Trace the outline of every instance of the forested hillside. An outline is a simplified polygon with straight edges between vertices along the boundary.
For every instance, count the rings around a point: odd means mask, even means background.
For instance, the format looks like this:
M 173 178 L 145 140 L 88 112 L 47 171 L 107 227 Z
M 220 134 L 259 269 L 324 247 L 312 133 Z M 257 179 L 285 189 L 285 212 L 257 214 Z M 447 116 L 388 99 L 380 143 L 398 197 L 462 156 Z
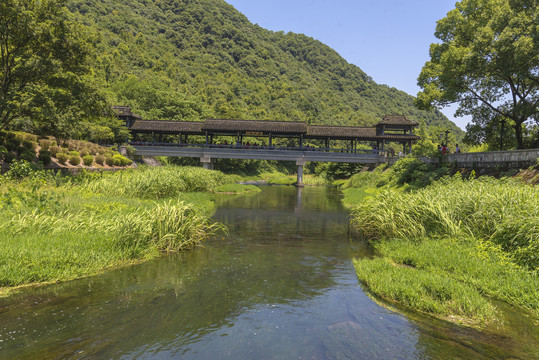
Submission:
M 207 117 L 294 120 L 304 120 L 314 124 L 355 125 L 371 125 L 380 120 L 384 114 L 403 114 L 426 125 L 445 125 L 456 132 L 461 131 L 441 113 L 420 111 L 414 108 L 411 96 L 397 89 L 377 84 L 357 66 L 349 64 L 333 50 L 320 42 L 301 34 L 268 31 L 249 22 L 247 18 L 222 0 L 72 0 L 67 3 L 70 11 L 98 37 L 98 60 L 95 65 L 96 77 L 101 80 L 113 103 L 129 105 L 146 119 L 194 120 Z

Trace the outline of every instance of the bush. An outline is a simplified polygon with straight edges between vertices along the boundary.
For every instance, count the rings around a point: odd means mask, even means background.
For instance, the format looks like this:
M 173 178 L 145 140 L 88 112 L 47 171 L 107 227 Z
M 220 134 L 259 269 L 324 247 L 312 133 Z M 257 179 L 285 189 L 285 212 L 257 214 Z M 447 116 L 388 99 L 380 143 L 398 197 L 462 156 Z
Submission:
M 123 166 L 123 162 L 122 157 L 121 155 L 115 155 L 112 157 L 114 166 Z
M 29 140 L 24 140 L 22 143 L 22 145 L 26 148 L 30 150 L 35 150 L 37 147 L 37 142 L 27 141 Z
M 96 156 L 95 160 L 97 164 L 102 165 L 103 165 L 105 161 L 105 157 L 103 155 L 99 155 L 97 156 Z
M 81 163 L 81 159 L 80 156 L 76 155 L 69 155 L 69 163 L 72 165 L 76 166 L 80 164 Z
M 115 166 L 127 166 L 132 164 L 132 160 L 129 159 L 121 155 L 114 155 L 113 157 L 113 161 Z
M 69 151 L 68 155 L 69 154 L 71 156 L 75 156 L 79 157 L 81 156 L 79 152 L 77 151 Z
M 88 166 L 92 166 L 94 159 L 92 155 L 86 155 L 82 158 L 84 165 Z
M 67 161 L 69 157 L 68 153 L 60 152 L 56 154 L 56 157 L 59 163 L 62 164 L 66 164 Z
M 83 158 L 91 153 L 87 150 L 89 149 L 84 149 L 80 151 L 80 156 Z
M 113 166 L 114 165 L 114 161 L 112 157 L 106 157 L 105 162 L 105 164 L 109 166 Z
M 5 147 L 6 147 L 8 151 L 17 151 L 15 150 L 19 147 L 20 143 L 17 139 L 13 138 L 9 138 L 6 140 Z
M 61 148 L 57 146 L 51 146 L 49 149 L 50 152 L 53 157 L 56 157 L 58 153 L 59 153 L 61 152 Z
M 35 142 L 37 143 L 38 139 L 38 136 L 36 135 L 28 134 L 24 134 L 22 137 L 24 141 Z
M 48 149 L 52 147 L 52 141 L 47 139 L 43 139 L 39 141 L 39 144 L 42 150 L 50 150 Z
M 4 162 L 9 164 L 13 162 L 17 157 L 14 153 L 10 152 L 6 152 L 4 156 Z
M 25 161 L 30 162 L 34 161 L 34 160 L 36 156 L 35 152 L 32 150 L 31 150 L 24 148 L 24 152 L 23 150 L 20 154 L 20 159 Z
M 51 152 L 46 150 L 41 149 L 39 152 L 39 154 L 38 159 L 46 166 L 50 164 L 51 162 Z
M 6 173 L 6 176 L 12 179 L 18 179 L 30 176 L 35 170 L 31 163 L 30 163 L 26 161 L 22 160 L 20 161 L 14 161 L 11 166 L 10 170 Z

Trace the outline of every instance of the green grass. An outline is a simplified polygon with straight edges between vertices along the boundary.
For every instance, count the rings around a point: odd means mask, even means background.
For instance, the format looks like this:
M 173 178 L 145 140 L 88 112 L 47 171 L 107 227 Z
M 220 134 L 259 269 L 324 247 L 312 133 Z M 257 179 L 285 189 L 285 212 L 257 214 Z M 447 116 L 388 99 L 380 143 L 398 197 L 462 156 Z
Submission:
M 418 190 L 406 191 L 406 186 L 399 188 L 384 186 L 374 189 L 375 196 L 366 196 L 366 189 L 350 187 L 345 190 L 345 204 L 353 206 L 351 216 L 353 225 L 376 249 L 381 258 L 355 260 L 358 276 L 376 295 L 422 311 L 429 312 L 442 317 L 453 316 L 477 323 L 483 323 L 493 320 L 484 314 L 488 308 L 475 299 L 480 295 L 487 304 L 492 297 L 524 309 L 534 316 L 539 318 L 539 284 L 537 278 L 539 259 L 539 189 L 511 179 L 500 180 L 485 178 L 465 180 L 458 174 L 451 178 L 447 177 Z M 450 299 L 452 306 L 446 304 L 447 299 L 429 295 L 434 286 L 453 288 L 458 296 Z M 474 306 L 467 304 L 473 300 Z
M 294 175 L 292 175 L 276 174 L 271 176 L 266 179 L 266 183 L 272 185 L 292 185 L 296 183 L 298 178 Z
M 374 245 L 378 253 L 389 262 L 406 266 L 419 271 L 423 271 L 469 286 L 470 292 L 482 294 L 487 296 L 486 301 L 491 297 L 520 307 L 529 311 L 536 316 L 539 316 L 539 282 L 537 276 L 533 273 L 524 271 L 508 260 L 504 253 L 480 243 L 473 243 L 448 239 L 424 239 L 419 242 L 412 242 L 394 239 L 380 242 Z M 367 266 L 370 260 L 358 260 Z
M 354 265 L 359 279 L 368 286 L 373 293 L 380 297 L 420 311 L 435 314 L 441 317 L 456 317 L 460 321 L 472 324 L 477 322 L 489 323 L 495 320 L 495 308 L 473 287 L 450 278 L 424 270 L 394 265 L 382 258 L 377 258 L 370 260 L 354 260 Z
M 232 184 L 226 184 L 218 187 L 217 186 L 216 193 L 234 194 L 253 193 L 260 192 L 261 190 L 260 188 L 254 185 Z
M 122 175 L 83 175 L 79 177 L 58 177 L 39 172 L 34 173 L 22 180 L 13 181 L 1 177 L 0 187 L 0 293 L 10 287 L 33 283 L 60 281 L 97 273 L 107 268 L 155 257 L 164 252 L 178 251 L 192 247 L 223 227 L 211 223 L 208 217 L 214 209 L 213 196 L 208 191 L 215 191 L 220 180 L 226 178 L 221 174 L 204 173 L 209 184 L 204 188 L 202 181 L 194 180 L 199 173 L 189 168 L 171 167 L 164 171 L 160 168 L 129 171 Z M 182 187 L 172 186 L 171 177 L 175 171 L 176 178 L 182 179 Z M 186 192 L 186 189 L 203 189 L 207 192 Z M 135 188 L 132 184 L 142 184 L 145 191 Z M 156 175 L 168 175 L 166 179 L 156 180 Z M 128 184 L 125 189 L 121 189 L 121 184 Z M 150 180 L 155 180 L 153 188 Z M 171 185 L 167 191 L 165 184 Z M 107 191 L 108 184 L 111 191 Z

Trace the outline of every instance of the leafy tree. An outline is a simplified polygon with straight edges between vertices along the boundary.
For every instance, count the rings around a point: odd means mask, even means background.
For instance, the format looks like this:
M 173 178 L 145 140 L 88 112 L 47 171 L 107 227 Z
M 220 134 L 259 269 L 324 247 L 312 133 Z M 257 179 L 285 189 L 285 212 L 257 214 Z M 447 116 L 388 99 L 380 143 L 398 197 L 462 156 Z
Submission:
M 456 4 L 456 8 L 449 12 L 446 17 L 438 21 L 435 34 L 442 42 L 431 44 L 430 51 L 431 60 L 425 64 L 418 78 L 418 83 L 423 90 L 418 93 L 416 104 L 419 108 L 428 109 L 433 105 L 444 106 L 456 102 L 460 103 L 457 115 L 472 115 L 477 124 L 493 121 L 499 115 L 512 121 L 518 148 L 522 148 L 524 144 L 522 130 L 523 124 L 532 119 L 539 121 L 539 28 L 536 23 L 539 18 L 539 4 L 537 0 L 462 0 Z
M 86 75 L 90 72 L 89 59 L 92 52 L 91 37 L 79 23 L 70 20 L 71 14 L 65 9 L 66 0 L 3 0 L 0 5 L 0 130 L 10 126 L 15 119 L 21 119 L 39 132 L 56 133 L 60 135 L 64 131 L 68 131 L 71 121 L 82 119 L 103 110 L 103 99 Z

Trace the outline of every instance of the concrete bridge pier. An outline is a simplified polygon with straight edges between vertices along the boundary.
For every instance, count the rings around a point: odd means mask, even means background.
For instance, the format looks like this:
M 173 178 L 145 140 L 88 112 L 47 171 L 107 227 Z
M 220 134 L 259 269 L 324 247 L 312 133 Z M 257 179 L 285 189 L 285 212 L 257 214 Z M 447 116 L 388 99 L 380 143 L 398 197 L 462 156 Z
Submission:
M 213 170 L 213 161 L 211 158 L 207 157 L 201 157 L 200 160 L 203 165 L 203 167 L 204 169 Z
M 302 187 L 304 186 L 303 181 L 303 168 L 305 164 L 305 161 L 303 160 L 298 160 L 296 161 L 297 169 L 297 179 L 296 186 L 298 187 Z

